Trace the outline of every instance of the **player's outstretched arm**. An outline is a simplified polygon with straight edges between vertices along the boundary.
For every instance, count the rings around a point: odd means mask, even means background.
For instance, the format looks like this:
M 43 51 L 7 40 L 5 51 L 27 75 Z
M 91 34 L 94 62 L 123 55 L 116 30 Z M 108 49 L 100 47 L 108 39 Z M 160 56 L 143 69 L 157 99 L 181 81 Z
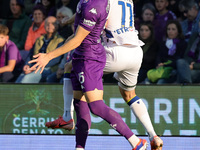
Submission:
M 31 63 L 35 63 L 35 65 L 34 65 L 29 69 L 34 70 L 35 70 L 35 74 L 36 73 L 41 69 L 40 73 L 42 73 L 45 67 L 48 63 L 51 60 L 72 50 L 78 47 L 89 33 L 91 32 L 89 31 L 80 26 L 79 25 L 76 31 L 78 32 L 76 32 L 74 37 L 68 41 L 62 46 L 56 49 L 55 50 L 45 54 L 44 53 L 40 53 L 33 56 L 35 59 L 28 62 Z

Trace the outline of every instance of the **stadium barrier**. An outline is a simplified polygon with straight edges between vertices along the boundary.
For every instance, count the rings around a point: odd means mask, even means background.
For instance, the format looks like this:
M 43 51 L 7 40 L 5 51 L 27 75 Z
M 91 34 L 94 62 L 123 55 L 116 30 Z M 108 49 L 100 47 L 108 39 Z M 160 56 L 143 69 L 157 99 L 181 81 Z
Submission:
M 0 134 L 65 134 L 74 135 L 74 131 L 67 131 L 60 129 L 49 129 L 45 127 L 45 122 L 54 120 L 63 114 L 63 95 L 62 90 L 63 86 L 59 84 L 0 84 Z M 174 85 L 138 85 L 136 89 L 137 94 L 144 102 L 147 107 L 154 127 L 158 135 L 167 136 L 200 136 L 200 98 L 199 94 L 200 90 L 200 86 L 194 86 L 186 85 L 188 86 Z M 142 136 L 147 135 L 141 123 L 138 121 L 122 98 L 116 85 L 104 85 L 104 100 L 107 105 L 119 113 L 123 119 L 136 135 Z M 116 131 L 109 126 L 109 124 L 96 116 L 92 115 L 92 125 L 90 131 L 90 135 L 119 135 Z

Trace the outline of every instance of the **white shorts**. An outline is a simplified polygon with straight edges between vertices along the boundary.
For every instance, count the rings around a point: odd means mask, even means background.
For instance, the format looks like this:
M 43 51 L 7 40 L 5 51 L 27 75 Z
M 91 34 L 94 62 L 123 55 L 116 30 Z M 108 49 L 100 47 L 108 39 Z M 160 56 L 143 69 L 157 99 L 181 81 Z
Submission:
M 106 64 L 104 69 L 104 73 L 111 73 L 115 72 L 114 75 L 115 79 L 119 81 L 118 84 L 122 89 L 129 91 L 135 89 L 137 83 L 138 73 L 141 66 L 142 61 L 143 57 L 143 52 L 140 46 L 126 45 L 120 45 L 120 46 L 111 41 L 107 43 L 105 43 L 104 47 L 106 51 Z

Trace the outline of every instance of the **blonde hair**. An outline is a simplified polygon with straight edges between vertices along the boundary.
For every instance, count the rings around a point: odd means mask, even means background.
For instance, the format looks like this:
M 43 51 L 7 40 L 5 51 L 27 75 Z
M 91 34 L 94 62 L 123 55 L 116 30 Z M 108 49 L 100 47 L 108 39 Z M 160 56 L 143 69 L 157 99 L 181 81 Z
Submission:
M 64 7 L 59 8 L 56 13 L 57 16 L 60 12 L 63 16 L 68 16 L 70 19 L 73 15 L 73 13 L 71 9 L 67 7 L 63 6 Z

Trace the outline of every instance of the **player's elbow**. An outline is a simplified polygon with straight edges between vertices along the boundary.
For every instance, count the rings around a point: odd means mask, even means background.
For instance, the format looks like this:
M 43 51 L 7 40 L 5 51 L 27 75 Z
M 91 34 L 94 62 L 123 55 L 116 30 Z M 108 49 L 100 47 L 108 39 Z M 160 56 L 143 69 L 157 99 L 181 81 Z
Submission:
M 11 72 L 14 71 L 16 64 L 16 62 L 12 61 L 14 62 L 7 65 L 9 66 L 6 66 L 6 70 L 7 72 Z
M 13 72 L 15 67 L 11 66 L 10 65 L 7 69 L 8 72 Z

